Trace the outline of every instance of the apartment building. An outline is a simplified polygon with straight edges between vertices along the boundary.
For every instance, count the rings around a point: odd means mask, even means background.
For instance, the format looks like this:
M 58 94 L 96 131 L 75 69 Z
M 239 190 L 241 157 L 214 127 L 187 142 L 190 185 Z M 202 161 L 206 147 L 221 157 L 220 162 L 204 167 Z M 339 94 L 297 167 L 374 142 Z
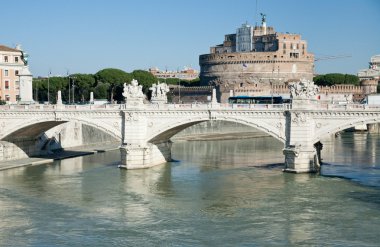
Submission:
M 0 45 L 0 100 L 5 102 L 9 104 L 11 103 L 15 103 L 21 100 L 20 92 L 26 89 L 24 88 L 20 89 L 20 82 L 26 86 L 29 92 L 28 101 L 32 100 L 31 99 L 31 82 L 32 78 L 28 68 L 27 61 L 27 54 L 23 52 L 19 45 L 14 48 L 8 47 L 4 45 Z M 25 78 L 27 79 L 25 82 Z

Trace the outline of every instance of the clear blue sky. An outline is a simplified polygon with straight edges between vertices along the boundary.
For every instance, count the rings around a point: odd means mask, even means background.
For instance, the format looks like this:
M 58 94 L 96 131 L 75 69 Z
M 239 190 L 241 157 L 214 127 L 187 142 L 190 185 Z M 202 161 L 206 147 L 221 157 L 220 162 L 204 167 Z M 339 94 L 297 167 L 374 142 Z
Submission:
M 199 69 L 198 56 L 209 52 L 209 47 L 222 43 L 225 34 L 232 33 L 243 23 L 255 24 L 255 13 L 266 12 L 268 25 L 274 26 L 277 31 L 284 32 L 299 33 L 308 41 L 309 49 L 317 57 L 332 55 L 350 54 L 350 58 L 320 61 L 315 63 L 317 73 L 355 73 L 360 69 L 368 67 L 368 62 L 371 56 L 380 53 L 380 0 L 320 0 L 316 1 L 306 0 L 258 0 L 258 8 L 256 12 L 256 0 L 194 0 L 190 1 L 174 0 L 36 0 L 20 0 L 16 1 L 1 1 L 0 44 L 11 46 L 22 44 L 23 49 L 30 54 L 30 67 L 34 76 L 46 76 L 51 69 L 53 75 L 71 73 L 95 73 L 100 69 L 112 67 L 122 69 L 128 72 L 138 69 L 147 69 L 154 66 L 164 69 L 175 70 L 184 66 L 192 66 Z

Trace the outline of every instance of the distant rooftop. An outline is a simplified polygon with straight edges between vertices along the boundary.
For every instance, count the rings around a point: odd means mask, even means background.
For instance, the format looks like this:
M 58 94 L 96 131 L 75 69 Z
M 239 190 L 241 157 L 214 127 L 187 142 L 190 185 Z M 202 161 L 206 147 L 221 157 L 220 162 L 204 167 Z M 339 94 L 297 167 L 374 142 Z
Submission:
M 376 55 L 371 57 L 371 62 L 374 63 L 380 63 L 380 55 Z
M 4 45 L 0 45 L 0 51 L 15 52 L 19 52 L 21 51 L 14 48 L 11 48 Z

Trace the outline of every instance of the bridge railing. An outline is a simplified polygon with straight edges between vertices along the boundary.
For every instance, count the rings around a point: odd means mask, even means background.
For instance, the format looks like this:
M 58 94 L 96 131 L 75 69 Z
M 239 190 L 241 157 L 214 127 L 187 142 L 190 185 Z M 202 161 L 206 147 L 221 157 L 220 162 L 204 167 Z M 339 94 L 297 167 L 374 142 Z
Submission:
M 349 104 L 341 104 L 325 103 L 321 103 L 323 104 L 318 104 L 314 105 L 316 106 L 315 108 L 319 110 L 339 110 L 337 111 L 345 110 L 349 111 L 350 110 L 356 111 L 357 110 L 369 110 L 367 111 L 376 110 L 380 110 L 380 105 L 375 105 L 357 104 L 353 103 Z
M 186 110 L 196 110 L 219 109 L 225 109 L 229 110 L 234 109 L 239 109 L 243 110 L 247 109 L 247 110 L 251 109 L 266 110 L 280 110 L 289 109 L 289 105 L 287 104 L 232 104 L 227 104 L 229 103 L 221 104 L 215 104 L 209 103 L 211 104 L 155 104 L 145 105 L 149 108 L 152 109 L 174 110 L 174 109 L 179 110 L 181 109 Z
M 294 105 L 290 104 L 247 104 L 211 103 L 207 104 L 194 103 L 190 104 L 145 104 L 139 107 L 139 109 L 175 110 L 206 110 L 210 109 L 231 110 L 252 110 L 250 109 L 259 110 L 286 110 L 295 109 Z M 110 104 L 96 105 L 92 104 L 82 105 L 64 105 L 42 104 L 20 105 L 15 104 L 11 105 L 0 105 L 0 111 L 23 111 L 27 110 L 40 111 L 49 110 L 47 111 L 61 110 L 78 111 L 101 110 L 120 110 L 135 109 L 135 107 L 122 104 Z M 352 104 L 340 104 L 328 102 L 316 102 L 318 103 L 307 105 L 308 106 L 302 105 L 302 109 L 340 111 L 344 110 L 347 111 L 380 111 L 380 105 Z
M 49 110 L 79 110 L 77 111 L 86 110 L 116 110 L 121 109 L 121 105 L 119 104 L 110 104 L 96 105 L 92 104 L 82 105 L 62 105 L 44 104 L 40 104 L 20 105 L 13 104 L 11 105 L 0 105 L 0 111 L 17 111 L 34 110 L 38 111 Z

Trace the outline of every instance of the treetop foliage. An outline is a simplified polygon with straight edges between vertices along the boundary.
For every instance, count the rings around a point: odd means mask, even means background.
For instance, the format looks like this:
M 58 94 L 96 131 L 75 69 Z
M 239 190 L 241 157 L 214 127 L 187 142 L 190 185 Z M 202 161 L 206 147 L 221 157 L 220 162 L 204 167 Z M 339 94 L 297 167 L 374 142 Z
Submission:
M 116 101 L 121 102 L 125 99 L 122 95 L 124 82 L 128 84 L 134 79 L 138 80 L 139 84 L 143 85 L 143 90 L 145 94 L 149 94 L 149 88 L 155 83 L 165 81 L 157 78 L 148 71 L 138 70 L 128 73 L 122 70 L 113 68 L 107 68 L 101 70 L 94 74 L 72 74 L 66 77 L 33 78 L 33 91 L 36 101 L 48 101 L 48 91 L 50 96 L 49 98 L 51 103 L 56 103 L 57 90 L 61 90 L 62 96 L 62 100 L 65 102 L 77 102 L 89 102 L 90 92 L 94 92 L 94 99 L 106 99 L 110 101 Z M 178 79 L 171 78 L 166 80 L 168 84 L 178 84 Z M 184 81 L 180 81 L 181 85 L 186 86 L 191 85 L 191 82 Z
M 98 84 L 101 83 L 107 83 L 111 85 L 120 85 L 124 83 L 130 83 L 132 79 L 130 74 L 122 70 L 118 69 L 110 68 L 109 68 L 98 71 L 94 76 Z
M 359 78 L 355 75 L 350 74 L 330 73 L 331 74 L 319 75 L 313 78 L 313 82 L 314 81 L 316 85 L 325 86 L 331 86 L 337 84 L 350 84 L 358 86 L 360 82 Z
M 124 83 L 130 83 L 134 79 L 138 80 L 142 86 L 145 94 L 149 94 L 149 89 L 154 83 L 165 82 L 168 84 L 186 86 L 200 86 L 200 78 L 189 81 L 183 80 L 176 78 L 169 78 L 165 79 L 156 77 L 147 71 L 141 70 L 135 70 L 129 73 L 119 69 L 111 68 L 107 68 L 101 70 L 94 74 L 73 74 L 66 77 L 33 78 L 33 92 L 37 101 L 47 101 L 49 92 L 50 103 L 55 103 L 56 99 L 57 91 L 61 89 L 63 101 L 68 102 L 70 97 L 70 102 L 85 102 L 89 100 L 90 91 L 94 92 L 94 97 L 98 99 L 107 99 L 110 101 L 116 101 L 121 102 L 125 98 L 122 96 Z M 337 84 L 346 84 L 359 85 L 359 78 L 355 75 L 348 74 L 330 73 L 332 74 L 319 75 L 313 78 L 315 84 L 322 86 L 331 86 Z

